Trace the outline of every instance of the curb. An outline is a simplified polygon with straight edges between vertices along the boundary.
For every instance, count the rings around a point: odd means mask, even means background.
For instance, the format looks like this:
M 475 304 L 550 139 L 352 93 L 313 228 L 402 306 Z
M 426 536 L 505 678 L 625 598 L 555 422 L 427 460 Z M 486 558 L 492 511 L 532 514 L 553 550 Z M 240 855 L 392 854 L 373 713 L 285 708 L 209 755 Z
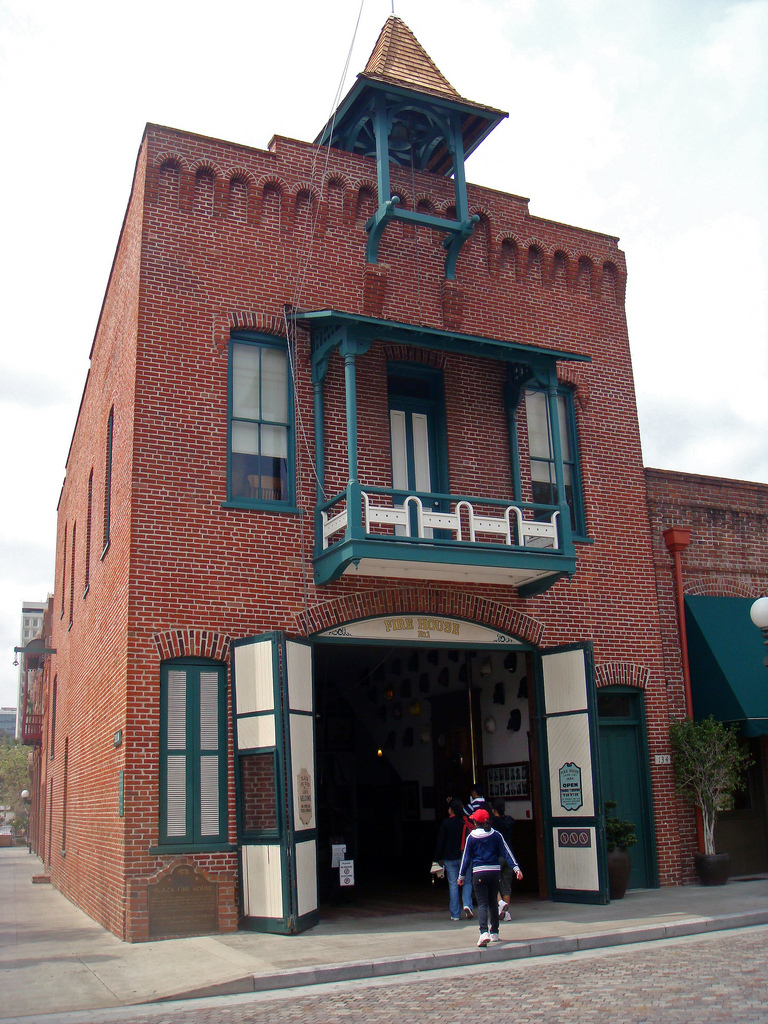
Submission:
M 668 924 L 650 924 L 602 932 L 593 932 L 564 937 L 550 937 L 521 942 L 506 942 L 481 949 L 476 948 L 351 962 L 273 972 L 260 975 L 249 975 L 221 984 L 215 984 L 159 998 L 157 1002 L 271 991 L 343 981 L 372 979 L 456 967 L 472 966 L 584 951 L 768 924 L 768 909 L 703 918 L 697 917 Z

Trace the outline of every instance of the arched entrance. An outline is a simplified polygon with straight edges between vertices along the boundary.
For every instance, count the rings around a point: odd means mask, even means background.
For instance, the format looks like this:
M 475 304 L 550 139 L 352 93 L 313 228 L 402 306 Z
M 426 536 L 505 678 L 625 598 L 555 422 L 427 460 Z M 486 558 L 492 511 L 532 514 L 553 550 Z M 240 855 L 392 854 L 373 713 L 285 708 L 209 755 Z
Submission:
M 260 930 L 297 932 L 319 921 L 323 900 L 331 900 L 354 872 L 356 891 L 387 886 L 391 895 L 401 893 L 406 883 L 428 885 L 436 833 L 449 796 L 467 799 L 473 780 L 484 785 L 486 800 L 501 799 L 516 822 L 513 844 L 530 889 L 544 888 L 554 898 L 604 902 L 602 835 L 596 818 L 594 708 L 590 658 L 585 645 L 539 652 L 515 636 L 458 618 L 417 614 L 375 617 L 325 629 L 307 640 L 292 640 L 276 633 L 235 641 L 233 675 L 236 778 L 244 926 Z M 261 799 L 274 788 L 275 800 Z

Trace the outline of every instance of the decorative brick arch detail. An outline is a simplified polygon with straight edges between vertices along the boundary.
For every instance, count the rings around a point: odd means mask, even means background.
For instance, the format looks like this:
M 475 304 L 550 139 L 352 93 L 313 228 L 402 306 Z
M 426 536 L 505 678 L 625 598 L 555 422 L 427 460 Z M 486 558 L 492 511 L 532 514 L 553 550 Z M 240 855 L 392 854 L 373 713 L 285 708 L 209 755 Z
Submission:
M 437 350 L 422 349 L 406 345 L 384 344 L 383 351 L 385 358 L 389 361 L 420 363 L 438 369 L 444 369 L 446 364 L 446 354 Z
M 724 576 L 712 576 L 710 577 L 702 577 L 686 582 L 683 588 L 685 594 L 692 596 L 709 596 L 754 598 L 764 585 L 751 583 Z
M 512 607 L 484 598 L 467 594 L 457 590 L 436 591 L 414 587 L 389 587 L 324 602 L 296 615 L 297 631 L 305 636 L 327 630 L 346 623 L 364 618 L 418 613 L 464 619 L 513 636 L 539 647 L 544 631 L 544 624 Z
M 285 319 L 281 316 L 251 311 L 234 311 L 222 312 L 215 316 L 213 332 L 213 343 L 217 353 L 221 354 L 226 351 L 232 331 L 243 330 L 252 330 L 284 338 L 286 337 L 286 330 Z
M 192 629 L 187 627 L 155 634 L 153 638 L 161 661 L 182 657 L 197 657 L 220 661 L 228 661 L 231 639 L 229 635 L 207 630 Z
M 644 690 L 650 679 L 650 669 L 635 664 L 622 662 L 609 662 L 596 665 L 595 670 L 595 680 L 598 688 L 609 686 L 627 686 Z
M 586 410 L 590 401 L 591 393 L 588 382 L 584 379 L 585 371 L 578 365 L 567 363 L 558 368 L 558 377 L 559 381 L 572 387 L 574 392 L 575 399 L 581 409 Z
M 626 274 L 624 274 L 615 261 L 607 260 L 603 263 L 600 274 L 601 299 L 604 298 L 604 285 L 607 280 L 612 282 L 611 293 L 614 301 L 616 305 L 623 305 L 625 300 L 626 282 Z
M 504 254 L 511 253 L 513 258 L 514 275 L 515 281 L 519 281 L 523 278 L 524 268 L 521 254 L 524 250 L 519 237 L 510 231 L 505 231 L 497 234 L 494 246 L 496 264 L 492 269 L 492 273 L 501 274 Z

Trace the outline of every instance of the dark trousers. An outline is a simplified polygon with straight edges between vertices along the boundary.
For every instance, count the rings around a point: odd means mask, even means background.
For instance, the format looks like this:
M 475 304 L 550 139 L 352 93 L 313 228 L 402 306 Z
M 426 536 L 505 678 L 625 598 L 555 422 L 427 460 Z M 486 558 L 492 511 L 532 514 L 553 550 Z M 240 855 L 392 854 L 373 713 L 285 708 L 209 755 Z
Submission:
M 497 901 L 497 894 L 499 890 L 500 876 L 500 868 L 473 874 L 473 889 L 477 905 L 477 914 L 480 933 L 488 932 L 499 933 L 499 917 Z

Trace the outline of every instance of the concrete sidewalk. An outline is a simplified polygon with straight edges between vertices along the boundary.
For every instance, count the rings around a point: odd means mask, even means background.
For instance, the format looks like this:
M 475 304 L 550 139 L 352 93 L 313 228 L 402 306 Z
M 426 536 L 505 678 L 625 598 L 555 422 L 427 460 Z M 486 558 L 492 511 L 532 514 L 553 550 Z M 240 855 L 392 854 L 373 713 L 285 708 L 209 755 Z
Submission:
M 101 1008 L 188 997 L 258 991 L 340 980 L 364 978 L 574 951 L 768 923 L 768 878 L 732 882 L 721 888 L 684 887 L 630 892 L 624 899 L 602 907 L 535 901 L 513 901 L 514 922 L 502 924 L 500 944 L 478 951 L 476 921 L 451 923 L 446 912 L 367 918 L 338 918 L 298 936 L 277 936 L 249 932 L 135 944 L 123 943 L 77 909 L 50 885 L 32 885 L 30 876 L 41 871 L 40 861 L 23 849 L 0 849 L 0 1018 Z

